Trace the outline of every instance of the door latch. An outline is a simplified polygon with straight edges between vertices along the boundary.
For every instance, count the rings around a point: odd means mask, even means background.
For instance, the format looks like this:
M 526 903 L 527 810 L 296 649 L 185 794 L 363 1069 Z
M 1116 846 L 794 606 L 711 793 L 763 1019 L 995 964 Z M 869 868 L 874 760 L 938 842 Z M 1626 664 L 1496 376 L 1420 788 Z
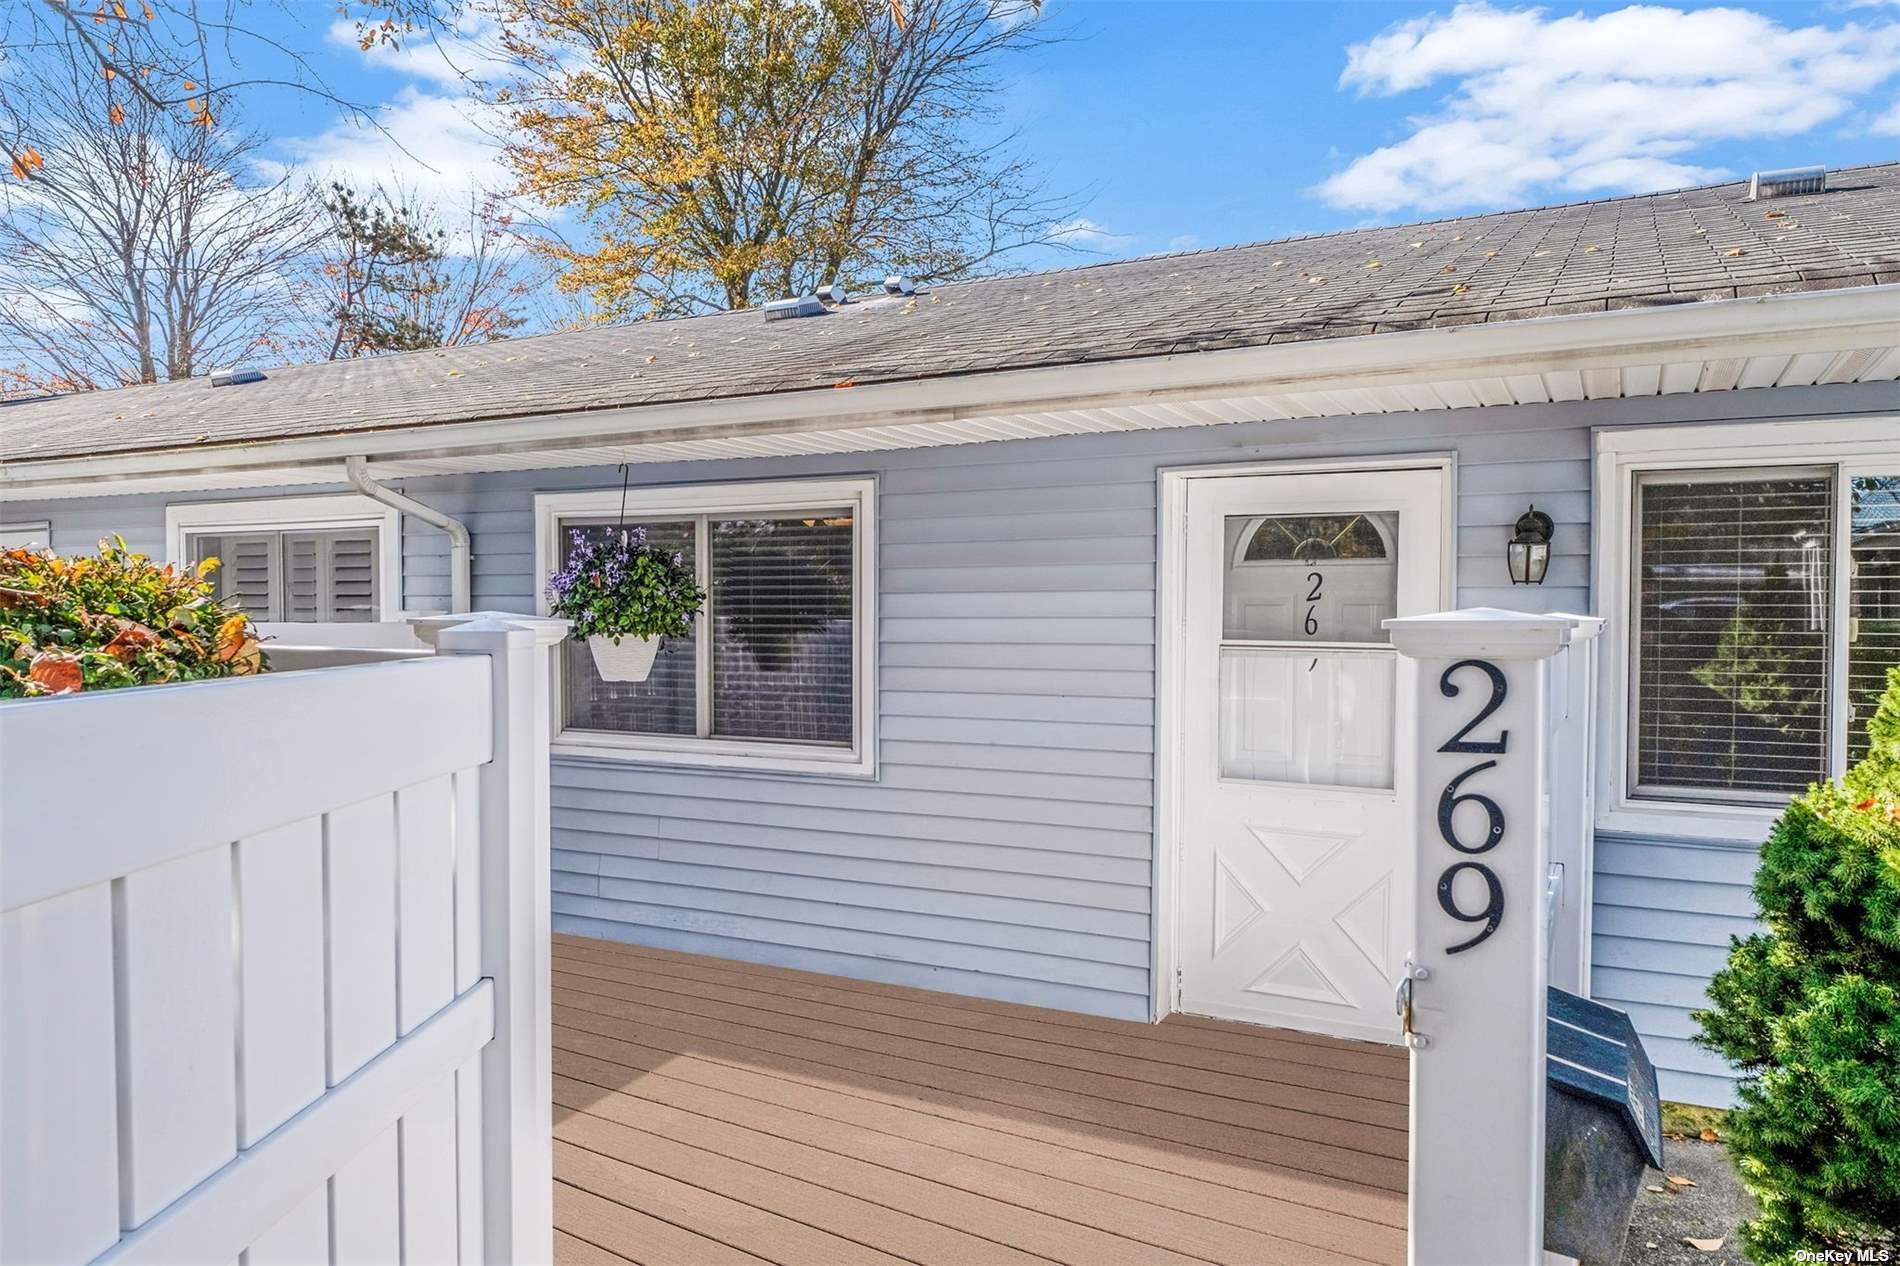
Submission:
M 1414 982 L 1430 979 L 1430 968 L 1416 965 L 1408 956 L 1403 965 L 1403 975 L 1395 990 L 1395 1009 L 1401 1020 L 1401 1029 L 1405 1044 L 1412 1050 L 1424 1049 L 1430 1045 L 1430 1037 L 1416 1031 L 1413 1026 L 1414 1014 Z

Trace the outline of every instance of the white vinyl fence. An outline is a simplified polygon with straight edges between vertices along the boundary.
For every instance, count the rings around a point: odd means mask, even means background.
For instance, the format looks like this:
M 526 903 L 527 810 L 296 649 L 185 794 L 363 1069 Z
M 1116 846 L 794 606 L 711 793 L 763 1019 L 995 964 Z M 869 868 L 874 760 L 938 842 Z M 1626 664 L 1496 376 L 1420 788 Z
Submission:
M 551 1258 L 545 634 L 488 619 L 442 632 L 435 657 L 0 704 L 0 1262 L 247 1263 L 544 1262 Z

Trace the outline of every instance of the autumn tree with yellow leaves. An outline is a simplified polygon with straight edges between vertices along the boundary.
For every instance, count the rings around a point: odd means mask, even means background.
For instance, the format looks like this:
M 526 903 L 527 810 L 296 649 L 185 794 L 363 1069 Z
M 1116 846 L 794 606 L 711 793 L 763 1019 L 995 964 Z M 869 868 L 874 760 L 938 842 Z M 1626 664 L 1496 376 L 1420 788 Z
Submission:
M 1049 198 L 998 127 L 1000 76 L 1009 58 L 1047 41 L 1032 0 L 492 0 L 509 74 L 487 85 L 508 124 L 505 153 L 527 198 L 574 215 L 587 233 L 544 236 L 538 245 L 561 268 L 560 287 L 585 295 L 607 316 L 669 315 L 746 306 L 888 272 L 940 280 L 998 267 L 1012 251 L 1047 242 L 1066 209 Z

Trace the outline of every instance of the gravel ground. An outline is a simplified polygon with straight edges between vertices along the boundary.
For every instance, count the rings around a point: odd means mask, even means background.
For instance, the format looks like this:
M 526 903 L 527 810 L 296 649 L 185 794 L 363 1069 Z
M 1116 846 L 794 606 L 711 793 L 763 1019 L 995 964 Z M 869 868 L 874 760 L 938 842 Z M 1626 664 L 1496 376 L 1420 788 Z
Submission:
M 1696 1185 L 1671 1194 L 1663 1173 L 1648 1171 L 1637 1197 L 1621 1266 L 1747 1266 L 1749 1260 L 1741 1249 L 1735 1228 L 1755 1212 L 1752 1199 L 1742 1187 L 1721 1144 L 1689 1140 L 1665 1140 L 1664 1151 L 1668 1174 L 1691 1179 Z M 1684 1242 L 1688 1238 L 1723 1241 L 1720 1249 L 1704 1252 Z

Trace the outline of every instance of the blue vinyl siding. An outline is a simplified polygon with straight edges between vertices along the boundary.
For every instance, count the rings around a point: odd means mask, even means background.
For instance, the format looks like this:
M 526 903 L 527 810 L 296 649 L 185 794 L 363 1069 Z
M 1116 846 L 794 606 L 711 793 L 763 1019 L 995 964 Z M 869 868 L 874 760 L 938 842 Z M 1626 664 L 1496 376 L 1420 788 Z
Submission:
M 1750 886 L 1758 856 L 1755 847 L 1636 837 L 1599 831 L 1596 838 L 1591 991 L 1595 997 L 1629 1011 L 1658 1070 L 1661 1093 L 1665 1099 L 1724 1107 L 1733 1105 L 1733 1076 L 1723 1060 L 1691 1042 L 1696 1030 L 1691 1011 L 1706 1005 L 1706 986 L 1711 975 L 1725 962 L 1731 936 L 1746 936 L 1758 929 Z
M 1294 420 L 794 459 L 743 459 L 633 467 L 640 485 L 871 473 L 879 480 L 879 776 L 873 783 L 558 759 L 553 774 L 555 927 L 572 932 L 1125 1018 L 1149 1015 L 1153 815 L 1157 470 L 1188 464 L 1456 453 L 1458 603 L 1588 611 L 1592 427 L 1874 411 L 1891 407 L 1890 386 L 1755 391 L 1366 417 Z M 1633 1013 L 1672 1097 L 1726 1103 L 1731 1087 L 1721 1063 L 1690 1045 L 1688 1018 L 1733 931 L 1746 930 L 1753 850 L 1603 836 L 1599 848 L 1593 992 Z M 474 605 L 523 612 L 534 610 L 533 495 L 618 484 L 612 467 L 398 480 L 403 490 L 465 520 L 474 536 Z M 163 497 L 139 496 L 9 507 L 10 517 L 51 519 L 59 549 L 81 548 L 115 526 L 138 546 L 162 553 Z M 1529 500 L 1555 518 L 1554 560 L 1544 587 L 1512 589 L 1504 575 L 1503 542 Z M 447 605 L 446 538 L 409 518 L 404 521 L 404 602 L 418 611 Z

